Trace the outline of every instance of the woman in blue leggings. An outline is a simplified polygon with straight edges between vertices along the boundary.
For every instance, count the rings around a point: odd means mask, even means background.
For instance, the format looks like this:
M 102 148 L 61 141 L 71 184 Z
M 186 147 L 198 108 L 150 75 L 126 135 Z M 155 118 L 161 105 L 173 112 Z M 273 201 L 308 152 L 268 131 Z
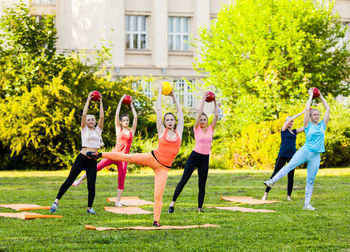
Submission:
M 313 97 L 313 87 L 309 91 L 309 98 L 306 104 L 304 115 L 304 126 L 306 138 L 305 144 L 297 151 L 288 164 L 281 169 L 274 177 L 263 183 L 267 186 L 272 187 L 276 182 L 298 166 L 306 162 L 307 162 L 307 177 L 305 191 L 305 201 L 303 209 L 306 210 L 315 210 L 315 208 L 311 206 L 310 202 L 312 194 L 313 186 L 314 181 L 320 165 L 320 153 L 325 152 L 324 145 L 324 140 L 326 127 L 329 121 L 330 113 L 330 108 L 327 102 L 324 98 L 322 94 L 320 94 L 320 98 L 326 110 L 325 114 L 322 120 L 319 123 L 320 113 L 317 109 L 310 109 L 311 104 Z

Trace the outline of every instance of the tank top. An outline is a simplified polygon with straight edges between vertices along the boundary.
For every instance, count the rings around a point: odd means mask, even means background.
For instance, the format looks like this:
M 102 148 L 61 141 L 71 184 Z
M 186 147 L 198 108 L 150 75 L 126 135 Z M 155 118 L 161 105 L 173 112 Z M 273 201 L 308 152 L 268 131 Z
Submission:
M 176 135 L 176 139 L 174 140 L 168 140 L 167 137 L 168 129 L 166 128 L 164 133 L 162 137 L 158 139 L 160 140 L 159 141 L 157 149 L 153 152 L 155 157 L 161 164 L 170 168 L 181 146 L 181 139 L 176 129 L 175 131 Z
M 324 142 L 325 138 L 325 134 L 326 126 L 323 120 L 316 125 L 312 124 L 314 123 L 309 122 L 308 126 L 303 128 L 305 129 L 306 141 L 303 146 L 303 147 L 312 152 L 315 152 L 320 153 L 325 152 Z
M 195 128 L 194 126 L 193 130 L 194 132 L 195 144 L 194 151 L 200 154 L 207 155 L 209 155 L 210 154 L 211 146 L 213 138 L 213 129 L 211 123 L 207 128 L 205 134 L 203 131 L 200 127 Z
M 280 148 L 279 153 L 278 155 L 282 157 L 292 158 L 296 151 L 296 140 L 297 134 L 296 129 L 294 129 L 291 131 L 295 134 L 292 134 L 287 128 L 285 131 L 281 131 L 281 144 Z
M 125 154 L 129 153 L 130 149 L 133 139 L 133 135 L 131 130 L 129 128 L 129 134 L 127 134 L 123 133 L 123 129 L 121 127 L 120 129 L 117 133 L 117 140 L 115 148 L 114 147 L 112 151 L 115 152 L 125 153 Z
M 98 127 L 100 126 L 96 126 L 95 129 L 91 129 L 87 126 L 83 127 L 85 128 L 81 128 L 81 133 L 82 147 L 95 148 L 100 148 L 101 144 L 101 136 L 102 130 Z

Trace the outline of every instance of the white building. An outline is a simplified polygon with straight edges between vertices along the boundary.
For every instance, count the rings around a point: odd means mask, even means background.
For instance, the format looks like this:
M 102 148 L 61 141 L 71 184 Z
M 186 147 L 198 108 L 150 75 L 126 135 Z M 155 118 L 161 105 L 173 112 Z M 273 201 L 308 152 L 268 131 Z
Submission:
M 112 72 L 115 76 L 151 76 L 156 77 L 158 81 L 163 80 L 174 82 L 175 88 L 182 103 L 188 107 L 196 107 L 197 101 L 190 87 L 183 78 L 191 82 L 198 82 L 201 78 L 193 68 L 194 49 L 188 43 L 192 38 L 197 36 L 196 32 L 197 28 L 209 25 L 210 20 L 216 17 L 221 6 L 230 0 L 31 0 L 25 0 L 32 6 L 33 14 L 38 16 L 48 13 L 56 13 L 56 22 L 58 33 L 58 41 L 57 48 L 61 51 L 83 50 L 87 52 L 92 52 L 102 44 L 101 40 L 112 42 L 106 46 L 110 46 L 113 57 L 111 66 Z M 344 24 L 350 27 L 350 0 L 336 0 L 335 5 L 335 11 L 339 13 Z M 152 96 L 151 88 L 152 82 L 142 81 L 136 85 L 141 85 L 148 96 Z M 7 0 L 6 5 L 20 0 Z M 349 38 L 350 30 L 349 28 L 347 36 Z M 327 0 L 318 0 L 323 2 Z

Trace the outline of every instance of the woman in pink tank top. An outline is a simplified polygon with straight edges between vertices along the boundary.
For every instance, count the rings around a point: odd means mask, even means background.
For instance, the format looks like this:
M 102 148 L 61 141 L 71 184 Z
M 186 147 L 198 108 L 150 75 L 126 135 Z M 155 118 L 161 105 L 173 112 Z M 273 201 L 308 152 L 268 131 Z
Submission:
M 136 129 L 137 125 L 137 113 L 132 102 L 130 105 L 133 115 L 133 124 L 130 130 L 129 127 L 129 114 L 123 114 L 119 117 L 122 102 L 125 96 L 124 94 L 120 100 L 117 108 L 115 117 L 116 137 L 117 138 L 116 145 L 111 151 L 125 154 L 129 153 L 130 149 Z M 124 186 L 127 169 L 127 162 L 121 161 L 116 161 L 104 158 L 97 164 L 97 172 L 108 166 L 115 164 L 118 170 L 118 180 L 117 199 L 114 206 L 121 207 L 122 205 L 120 202 L 121 197 L 124 190 Z M 85 173 L 80 179 L 76 180 L 73 184 L 73 186 L 78 186 L 86 177 Z
M 208 173 L 209 165 L 209 157 L 213 135 L 214 129 L 216 125 L 218 118 L 218 107 L 215 98 L 214 101 L 214 117 L 211 124 L 208 127 L 208 119 L 207 115 L 203 111 L 204 103 L 209 92 L 205 92 L 200 106 L 198 112 L 197 119 L 194 128 L 195 146 L 186 163 L 182 177 L 176 188 L 171 202 L 168 210 L 169 214 L 174 212 L 175 201 L 182 191 L 184 187 L 188 181 L 196 167 L 198 168 L 199 189 L 198 198 L 198 212 L 203 212 L 202 207 L 204 201 L 205 193 L 205 187 Z

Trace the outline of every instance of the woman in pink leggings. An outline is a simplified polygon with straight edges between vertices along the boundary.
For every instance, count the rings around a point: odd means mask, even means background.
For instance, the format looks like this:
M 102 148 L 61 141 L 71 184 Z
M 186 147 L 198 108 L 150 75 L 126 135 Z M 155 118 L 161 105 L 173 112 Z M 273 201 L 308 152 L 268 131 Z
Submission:
M 116 152 L 126 154 L 128 154 L 132 143 L 133 137 L 135 133 L 137 125 L 137 114 L 135 109 L 132 103 L 130 105 L 132 110 L 133 116 L 133 124 L 131 129 L 129 129 L 129 114 L 123 114 L 119 117 L 120 110 L 122 102 L 125 96 L 125 94 L 120 100 L 116 112 L 115 120 L 117 143 L 116 141 L 116 146 L 112 150 L 112 152 Z M 121 161 L 116 161 L 104 158 L 97 164 L 97 172 L 108 166 L 113 164 L 117 165 L 118 171 L 118 178 L 117 201 L 115 202 L 115 206 L 120 207 L 123 205 L 120 202 L 121 197 L 124 190 L 124 185 L 127 169 L 127 162 Z M 78 186 L 86 177 L 85 173 L 80 179 L 76 180 L 73 184 L 73 186 Z

